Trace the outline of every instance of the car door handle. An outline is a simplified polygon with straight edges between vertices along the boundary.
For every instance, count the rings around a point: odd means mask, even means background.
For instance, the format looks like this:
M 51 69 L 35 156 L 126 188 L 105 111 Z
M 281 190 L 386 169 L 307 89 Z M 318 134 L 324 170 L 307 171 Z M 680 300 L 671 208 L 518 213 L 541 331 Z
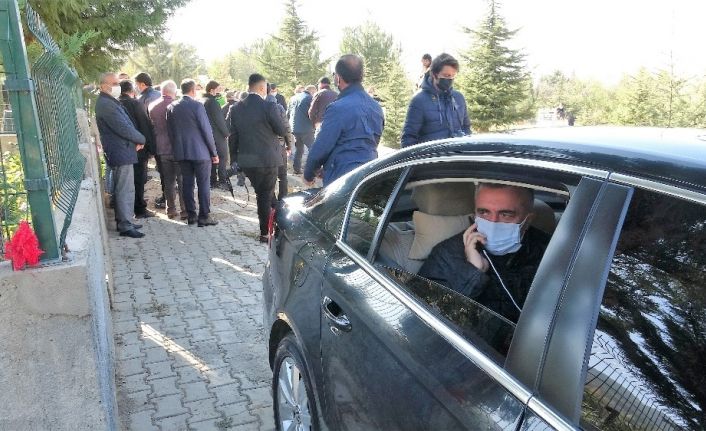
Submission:
M 322 309 L 325 316 L 331 323 L 331 328 L 335 334 L 337 332 L 334 329 L 346 332 L 350 332 L 352 328 L 351 324 L 348 318 L 337 303 L 327 296 L 324 296 L 322 300 Z

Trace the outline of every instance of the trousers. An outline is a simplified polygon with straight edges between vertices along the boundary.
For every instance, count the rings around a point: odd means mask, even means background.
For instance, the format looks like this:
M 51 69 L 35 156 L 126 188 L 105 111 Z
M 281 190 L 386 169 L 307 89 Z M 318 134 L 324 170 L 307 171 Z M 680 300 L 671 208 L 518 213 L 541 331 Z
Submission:
M 132 219 L 134 214 L 135 193 L 134 170 L 134 165 L 129 165 L 112 166 L 114 188 L 113 193 L 115 201 L 114 208 L 118 232 L 125 232 L 133 229 Z
M 182 192 L 188 217 L 193 220 L 197 215 L 194 198 L 194 184 L 198 189 L 198 198 L 199 204 L 198 219 L 203 220 L 207 219 L 210 213 L 210 190 L 209 183 L 211 164 L 211 160 L 181 160 L 180 165 L 182 176 L 183 192 Z
M 260 231 L 260 235 L 264 236 L 268 234 L 268 220 L 272 202 L 274 195 L 275 184 L 277 180 L 278 167 L 257 167 L 255 168 L 244 168 L 243 171 L 249 180 L 254 189 L 256 195 L 257 209 Z

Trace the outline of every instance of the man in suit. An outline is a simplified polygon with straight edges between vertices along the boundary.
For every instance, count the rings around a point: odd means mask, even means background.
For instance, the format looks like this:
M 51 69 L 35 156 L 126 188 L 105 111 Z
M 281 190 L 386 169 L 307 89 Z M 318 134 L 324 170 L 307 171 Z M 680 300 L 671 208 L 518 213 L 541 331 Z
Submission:
M 229 139 L 231 160 L 236 161 L 250 181 L 255 191 L 256 196 L 260 229 L 260 242 L 268 242 L 268 219 L 277 178 L 278 167 L 283 164 L 279 139 L 287 135 L 287 125 L 284 118 L 280 113 L 277 104 L 266 102 L 267 92 L 267 80 L 261 75 L 256 73 L 249 76 L 249 96 L 231 108 L 230 121 L 231 126 Z
M 96 121 L 107 163 L 112 168 L 114 179 L 115 218 L 120 235 L 135 238 L 141 238 L 145 234 L 138 231 L 141 226 L 131 223 L 134 212 L 135 193 L 133 164 L 138 163 L 137 151 L 141 150 L 145 143 L 145 138 L 135 127 L 124 107 L 117 99 L 120 95 L 121 89 L 116 73 L 109 72 L 101 74 L 100 81 L 100 93 L 95 104 Z
M 285 99 L 283 95 L 279 94 L 277 84 L 273 83 L 270 83 L 270 94 L 274 97 L 276 101 L 285 111 L 286 113 L 287 108 L 287 104 Z
M 212 80 L 207 83 L 203 101 L 213 133 L 214 139 L 218 154 L 219 160 L 218 165 L 212 165 L 210 180 L 211 187 L 217 187 L 226 188 L 225 184 L 226 178 L 226 171 L 229 165 L 228 145 L 227 140 L 229 132 L 220 106 L 216 98 L 217 90 L 219 86 L 218 82 Z
M 146 218 L 155 216 L 156 214 L 147 208 L 147 203 L 144 197 L 145 184 L 147 180 L 148 164 L 149 157 L 155 153 L 155 142 L 153 126 L 145 108 L 135 97 L 135 92 L 132 81 L 128 80 L 120 81 L 121 93 L 119 100 L 126 110 L 134 125 L 147 140 L 143 149 L 137 152 L 138 158 L 138 162 L 134 164 L 134 173 L 135 195 L 134 213 L 136 218 Z
M 187 78 L 181 82 L 181 89 L 183 97 L 169 106 L 166 113 L 167 127 L 175 160 L 180 162 L 182 181 L 184 187 L 183 195 L 188 216 L 188 225 L 199 223 L 198 227 L 216 225 L 217 221 L 210 217 L 210 194 L 209 181 L 212 164 L 218 164 L 219 160 L 212 131 L 204 105 L 194 99 L 196 92 L 196 84 L 194 80 Z M 194 199 L 194 181 L 198 188 L 199 211 L 197 216 Z
M 295 151 L 293 163 L 293 172 L 298 175 L 301 174 L 301 164 L 305 146 L 309 150 L 314 140 L 314 127 L 308 115 L 309 108 L 312 101 L 312 96 L 316 91 L 316 87 L 312 85 L 308 85 L 302 92 L 294 96 L 290 102 L 290 115 L 289 119 L 291 128 L 295 138 Z

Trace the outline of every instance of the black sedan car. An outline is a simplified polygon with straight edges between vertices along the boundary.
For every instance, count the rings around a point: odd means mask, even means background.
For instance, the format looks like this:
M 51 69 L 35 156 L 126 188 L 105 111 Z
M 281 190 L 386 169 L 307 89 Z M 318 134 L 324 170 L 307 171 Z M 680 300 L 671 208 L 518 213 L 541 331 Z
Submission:
M 311 190 L 288 197 L 272 218 L 269 262 L 264 273 L 264 319 L 273 374 L 274 415 L 279 430 L 576 430 L 706 430 L 706 131 L 614 128 L 562 128 L 465 137 L 419 145 L 370 162 L 320 190 Z M 517 318 L 447 284 L 419 274 L 437 244 L 466 230 L 482 213 L 473 200 L 481 185 L 512 186 L 532 190 L 533 202 L 528 222 L 548 240 L 531 272 L 525 297 L 516 298 Z M 484 274 L 491 279 L 511 278 L 494 268 Z M 448 278 L 458 278 L 463 262 L 447 270 Z

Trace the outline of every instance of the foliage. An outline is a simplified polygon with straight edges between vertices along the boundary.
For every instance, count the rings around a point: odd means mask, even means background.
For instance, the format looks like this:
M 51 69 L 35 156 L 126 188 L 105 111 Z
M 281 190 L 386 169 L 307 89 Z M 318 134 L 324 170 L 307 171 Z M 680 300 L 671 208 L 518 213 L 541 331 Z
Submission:
M 315 32 L 309 29 L 305 22 L 298 14 L 297 10 L 298 4 L 297 0 L 286 0 L 284 5 L 286 10 L 285 17 L 277 35 L 272 35 L 261 43 L 258 48 L 259 54 L 258 59 L 263 68 L 264 74 L 268 81 L 277 83 L 280 88 L 280 93 L 291 94 L 296 85 L 314 83 L 326 72 L 326 64 L 330 61 L 326 59 L 322 61 L 318 44 L 318 37 Z
M 396 45 L 392 35 L 384 32 L 377 24 L 369 21 L 357 27 L 350 27 L 343 30 L 344 37 L 340 46 L 341 54 L 357 54 L 363 58 L 365 67 L 364 85 L 368 88 L 372 88 L 376 95 L 382 99 L 382 103 L 385 113 L 385 126 L 382 139 L 384 145 L 395 148 L 399 148 L 401 133 L 412 90 L 412 84 L 406 76 L 400 61 L 401 48 Z
M 0 219 L 3 229 L 3 235 L 6 237 L 13 227 L 17 226 L 20 220 L 27 218 L 29 211 L 26 192 L 24 186 L 24 177 L 23 170 L 19 153 L 6 151 L 2 155 L 2 165 L 0 165 Z
M 487 131 L 493 128 L 504 127 L 533 117 L 532 105 L 528 101 L 531 97 L 531 85 L 530 76 L 525 67 L 524 55 L 521 51 L 508 48 L 507 44 L 516 34 L 518 30 L 509 30 L 499 12 L 499 0 L 489 0 L 487 15 L 476 29 L 464 28 L 464 32 L 473 37 L 472 48 L 461 56 L 463 62 L 458 88 L 466 98 L 469 114 L 474 128 L 480 131 Z
M 123 62 L 130 49 L 151 44 L 164 33 L 166 21 L 175 10 L 187 4 L 190 0 L 153 0 L 133 1 L 111 0 L 64 0 L 60 1 L 26 0 L 37 11 L 46 25 L 49 32 L 59 45 L 67 58 L 83 80 L 89 82 L 94 81 L 99 73 L 116 67 Z M 38 43 L 28 35 L 30 45 Z
M 260 65 L 258 58 L 257 43 L 252 47 L 243 47 L 226 55 L 223 59 L 216 60 L 209 64 L 207 71 L 210 78 L 214 79 L 227 88 L 246 92 L 248 79 L 249 75 L 258 71 Z
M 558 70 L 551 74 L 539 78 L 535 88 L 535 106 L 539 108 L 555 108 L 562 104 L 566 110 L 575 116 L 578 124 L 591 125 L 610 123 L 615 105 L 615 95 L 613 90 L 606 87 L 599 82 L 592 80 L 580 80 L 573 77 L 568 77 Z
M 132 76 L 146 70 L 150 75 L 155 86 L 165 79 L 173 79 L 178 85 L 184 78 L 195 78 L 206 69 L 203 61 L 198 55 L 195 47 L 179 43 L 170 43 L 160 39 L 155 43 L 137 50 L 129 59 L 123 70 Z

